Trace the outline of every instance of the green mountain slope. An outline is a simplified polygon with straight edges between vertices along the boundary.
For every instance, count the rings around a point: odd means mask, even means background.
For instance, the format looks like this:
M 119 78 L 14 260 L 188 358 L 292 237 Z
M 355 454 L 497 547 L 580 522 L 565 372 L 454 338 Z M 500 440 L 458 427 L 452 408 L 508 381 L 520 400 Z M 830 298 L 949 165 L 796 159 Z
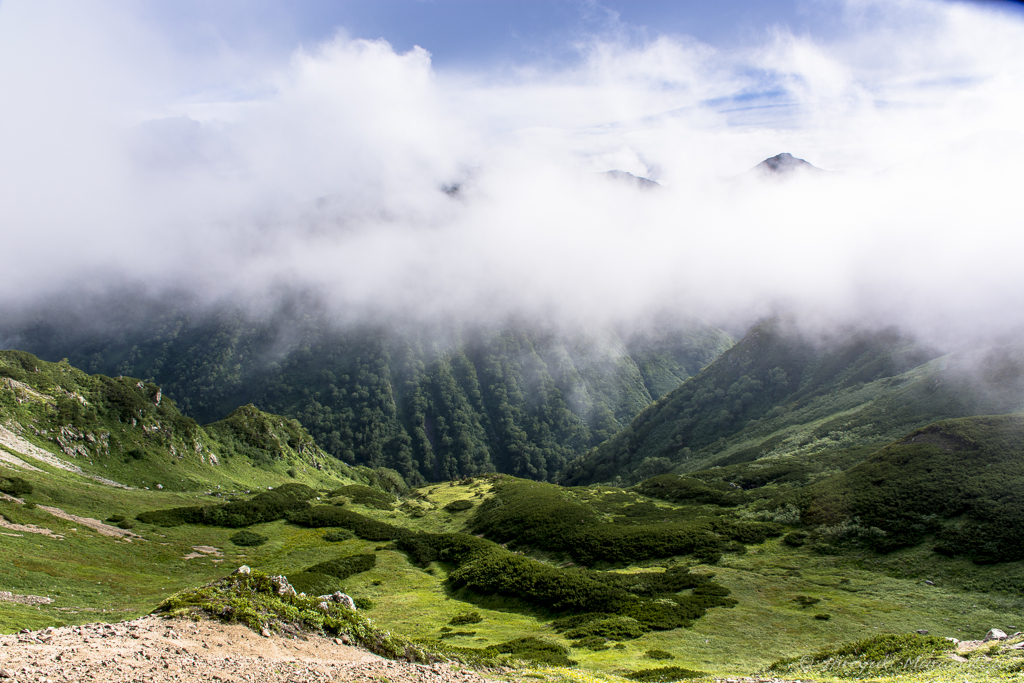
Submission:
M 982 354 L 954 354 L 938 358 L 936 351 L 920 346 L 894 332 L 855 332 L 833 339 L 809 339 L 782 321 L 772 320 L 758 326 L 702 372 L 640 413 L 629 426 L 584 456 L 573 461 L 559 476 L 562 483 L 574 485 L 613 481 L 633 482 L 668 471 L 696 471 L 712 464 L 727 465 L 775 455 L 805 453 L 874 444 L 879 446 L 923 425 L 944 418 L 1012 412 L 1021 406 L 1020 376 L 1024 363 L 1018 351 L 996 348 Z
M 697 321 L 651 326 L 644 332 L 564 332 L 521 323 L 494 330 L 470 328 L 403 329 L 368 325 L 337 327 L 316 306 L 291 306 L 257 319 L 229 309 L 200 315 L 176 307 L 144 303 L 103 312 L 104 328 L 95 329 L 71 314 L 41 315 L 35 323 L 7 323 L 7 342 L 51 359 L 64 357 L 92 372 L 141 376 L 161 385 L 186 414 L 204 422 L 219 419 L 240 404 L 251 403 L 265 410 L 299 419 L 324 451 L 350 464 L 394 468 L 412 484 L 494 471 L 537 479 L 550 479 L 568 462 L 613 435 L 654 400 L 701 370 L 733 342 L 725 333 Z
M 85 479 L 122 487 L 157 488 L 173 491 L 238 485 L 243 488 L 276 481 L 289 474 L 308 481 L 352 481 L 366 478 L 327 455 L 296 421 L 259 411 L 251 405 L 238 408 L 223 420 L 204 427 L 182 414 L 157 385 L 130 378 L 87 374 L 65 362 L 49 363 L 21 351 L 0 351 L 0 459 L 17 469 L 28 467 L 69 472 Z

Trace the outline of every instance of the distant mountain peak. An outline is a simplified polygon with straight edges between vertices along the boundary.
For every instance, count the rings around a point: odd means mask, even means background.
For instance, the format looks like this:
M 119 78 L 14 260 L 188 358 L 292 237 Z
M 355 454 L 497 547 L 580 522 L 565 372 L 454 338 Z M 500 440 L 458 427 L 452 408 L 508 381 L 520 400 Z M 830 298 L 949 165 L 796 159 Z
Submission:
M 605 176 L 616 181 L 623 182 L 629 182 L 634 184 L 641 189 L 652 189 L 661 187 L 659 183 L 645 177 L 641 177 L 622 170 L 616 169 L 604 172 Z
M 752 169 L 752 171 L 767 174 L 789 174 L 798 171 L 805 171 L 822 172 L 822 169 L 817 167 L 803 159 L 795 157 L 789 153 L 784 152 L 770 158 L 766 159 Z

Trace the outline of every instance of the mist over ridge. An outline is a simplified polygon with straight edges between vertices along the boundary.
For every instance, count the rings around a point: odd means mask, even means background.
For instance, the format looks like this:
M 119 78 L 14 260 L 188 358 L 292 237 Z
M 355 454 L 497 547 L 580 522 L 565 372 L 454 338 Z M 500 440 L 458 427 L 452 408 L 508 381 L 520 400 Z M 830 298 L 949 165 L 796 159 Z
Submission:
M 201 301 L 267 311 L 292 292 L 308 292 L 343 322 L 375 320 L 501 325 L 507 320 L 530 318 L 601 329 L 655 313 L 701 318 L 737 334 L 765 315 L 793 311 L 814 328 L 854 323 L 881 328 L 893 325 L 949 348 L 969 337 L 1011 333 L 1024 323 L 1015 196 L 1023 134 L 1019 121 L 1024 23 L 978 5 L 927 2 L 847 3 L 835 5 L 842 29 L 828 38 L 769 29 L 743 48 L 716 48 L 684 36 L 633 37 L 623 26 L 580 37 L 577 60 L 567 65 L 528 64 L 481 72 L 433 68 L 428 46 L 398 53 L 386 42 L 345 35 L 294 50 L 290 62 L 239 68 L 240 54 L 207 57 L 212 81 L 200 82 L 172 65 L 176 48 L 137 16 L 101 2 L 102 13 L 53 19 L 28 4 L 6 3 L 0 13 L 4 64 L 28 63 L 28 70 L 0 66 L 0 81 L 13 104 L 0 116 L 6 153 L 0 169 L 8 254 L 0 279 L 1 303 L 8 312 L 57 298 L 138 289 L 157 300 L 184 290 Z M 745 171 L 782 152 L 831 171 L 766 184 Z M 661 184 L 655 193 L 601 175 L 613 169 Z M 125 38 L 133 30 L 153 38 L 148 46 Z

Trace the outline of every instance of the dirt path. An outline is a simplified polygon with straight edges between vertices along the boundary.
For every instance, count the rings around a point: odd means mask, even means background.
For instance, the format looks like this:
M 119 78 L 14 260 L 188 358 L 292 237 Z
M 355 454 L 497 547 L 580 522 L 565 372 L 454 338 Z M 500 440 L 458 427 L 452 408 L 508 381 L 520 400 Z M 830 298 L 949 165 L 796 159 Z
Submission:
M 424 666 L 387 660 L 334 639 L 316 636 L 294 638 L 274 635 L 266 639 L 244 627 L 208 621 L 169 620 L 150 616 L 127 622 L 55 628 L 0 637 L 0 678 L 5 683 L 37 683 L 63 681 L 112 683 L 134 681 L 153 683 L 216 681 L 244 683 L 352 681 L 362 683 L 379 683 L 384 679 L 393 683 L 484 683 L 489 680 L 474 671 L 447 665 Z

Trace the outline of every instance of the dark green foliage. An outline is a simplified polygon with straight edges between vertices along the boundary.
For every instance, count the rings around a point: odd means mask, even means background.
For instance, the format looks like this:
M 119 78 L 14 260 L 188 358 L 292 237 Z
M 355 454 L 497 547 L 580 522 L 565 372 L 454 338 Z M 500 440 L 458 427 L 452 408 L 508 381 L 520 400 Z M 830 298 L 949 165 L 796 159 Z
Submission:
M 118 513 L 119 514 L 114 514 L 107 518 L 105 521 L 109 523 L 118 523 L 126 520 L 127 519 L 126 515 Z
M 268 538 L 264 535 L 245 529 L 231 536 L 229 540 L 236 546 L 245 547 L 253 547 L 261 545 L 267 542 Z
M 483 621 L 483 617 L 478 613 L 480 612 L 468 612 L 455 616 L 448 622 L 450 625 L 457 626 L 473 624 L 479 623 Z
M 455 565 L 446 582 L 452 589 L 467 589 L 476 594 L 512 597 L 549 612 L 569 613 L 552 624 L 574 640 L 596 635 L 608 639 L 633 638 L 651 629 L 669 629 L 688 626 L 712 607 L 734 605 L 727 589 L 711 581 L 711 576 L 692 574 L 685 568 L 675 567 L 663 572 L 625 573 L 595 571 L 575 567 L 559 568 L 504 549 L 492 542 L 465 534 L 421 534 L 400 539 L 395 545 L 408 554 L 410 562 L 422 566 L 435 560 Z M 693 589 L 691 594 L 679 594 L 685 589 Z
M 392 468 L 411 485 L 498 470 L 532 478 L 551 478 L 567 462 L 612 435 L 648 404 L 700 370 L 732 343 L 726 334 L 697 321 L 680 321 L 643 334 L 566 334 L 520 323 L 503 330 L 465 329 L 399 330 L 373 325 L 336 326 L 325 309 L 308 300 L 287 300 L 261 318 L 230 308 L 209 309 L 181 300 L 135 300 L 104 303 L 102 312 L 90 311 L 85 320 L 74 306 L 40 313 L 28 324 L 5 318 L 3 334 L 50 359 L 69 355 L 72 362 L 93 372 L 151 377 L 191 415 L 206 422 L 220 419 L 244 402 L 301 420 L 322 449 L 350 464 Z M 243 453 L 259 430 L 233 433 L 235 452 Z M 9 372 L 20 377 L 26 372 L 20 364 Z M 103 328 L 89 323 L 103 319 Z
M 374 609 L 375 603 L 372 599 L 363 597 L 358 597 L 353 599 L 353 602 L 356 608 L 360 610 L 369 610 Z
M 408 529 L 384 523 L 348 510 L 334 506 L 321 505 L 301 509 L 288 515 L 288 520 L 297 525 L 314 528 L 337 527 L 348 529 L 364 540 L 379 541 L 399 539 L 414 533 Z
M 812 606 L 820 602 L 820 598 L 816 598 L 808 596 L 802 595 L 798 595 L 792 600 L 804 608 Z
M 288 576 L 288 580 L 297 592 L 312 596 L 327 595 L 337 591 L 344 591 L 343 586 L 338 578 L 329 574 L 324 574 L 304 571 L 299 573 L 293 574 Z
M 645 656 L 652 659 L 659 660 L 666 660 L 676 658 L 671 653 L 663 650 L 657 649 L 653 649 L 645 651 Z
M 787 534 L 783 537 L 783 542 L 788 545 L 794 547 L 800 547 L 806 543 L 808 536 L 807 532 L 797 530 L 799 531 L 794 531 Z
M 808 339 L 791 325 L 777 320 L 764 322 L 700 373 L 637 415 L 630 425 L 594 450 L 572 462 L 559 476 L 560 483 L 575 485 L 614 481 L 635 482 L 650 476 L 644 464 L 661 463 L 662 471 L 696 470 L 713 464 L 727 466 L 756 461 L 760 457 L 820 444 L 820 448 L 884 443 L 939 419 L 1015 411 L 1024 385 L 1024 359 L 1019 350 L 989 350 L 982 358 L 954 357 L 941 364 L 923 365 L 938 354 L 890 331 L 872 332 L 842 331 L 827 339 Z M 745 470 L 731 482 L 744 489 L 806 482 L 809 473 L 787 463 L 777 462 Z
M 802 496 L 805 523 L 824 528 L 818 535 L 823 542 L 829 526 L 841 529 L 844 524 L 856 531 L 835 538 L 830 543 L 857 542 L 883 552 L 917 543 L 932 533 L 938 540 L 937 551 L 950 555 L 965 555 L 980 563 L 1002 562 L 1024 559 L 1024 509 L 1019 502 L 1019 492 L 1024 489 L 1024 418 L 1014 415 L 949 420 L 923 428 L 877 452 L 867 460 L 839 476 L 815 485 Z
M 472 508 L 473 504 L 471 501 L 463 499 L 459 499 L 451 502 L 444 506 L 444 510 L 454 513 L 467 510 Z
M 34 488 L 31 483 L 20 477 L 14 476 L 0 476 L 0 492 L 13 496 L 18 497 L 33 493 Z
M 354 574 L 369 570 L 376 565 L 376 557 L 374 553 L 344 556 L 309 567 L 304 571 L 312 573 L 331 575 L 340 580 L 346 579 Z
M 579 640 L 591 637 L 599 637 L 603 639 L 618 641 L 629 640 L 638 638 L 650 630 L 634 618 L 621 616 L 615 616 L 605 619 L 589 621 L 581 626 L 563 632 L 564 637 L 571 640 Z
M 605 638 L 598 636 L 587 636 L 572 643 L 572 648 L 581 648 L 593 651 L 602 651 L 610 649 Z
M 665 474 L 642 482 L 636 486 L 635 490 L 643 495 L 675 503 L 708 504 L 723 506 L 734 506 L 742 502 L 742 495 L 738 492 L 729 490 L 728 486 L 723 484 L 721 488 L 714 488 L 697 479 L 670 474 Z
M 830 620 L 831 616 L 830 614 L 826 613 L 820 613 L 813 615 L 816 620 L 826 621 Z
M 660 668 L 647 669 L 635 671 L 624 676 L 629 679 L 646 683 L 666 683 L 674 681 L 698 678 L 705 675 L 705 672 L 696 671 L 678 667 L 664 667 Z
M 341 542 L 355 538 L 355 533 L 348 529 L 338 529 L 327 531 L 324 535 L 324 540 L 328 542 Z
M 723 539 L 756 544 L 783 532 L 780 525 L 758 522 L 744 522 L 722 518 L 702 518 L 666 523 L 602 524 L 592 506 L 575 500 L 569 491 L 553 485 L 507 479 L 494 484 L 494 495 L 481 504 L 469 523 L 471 530 L 499 543 L 565 553 L 584 564 L 600 562 L 624 564 L 647 559 L 689 554 L 708 560 L 717 558 L 723 548 Z
M 344 496 L 354 503 L 366 506 L 371 508 L 389 511 L 393 509 L 393 497 L 379 490 L 360 485 L 349 485 L 330 492 L 329 497 Z
M 568 657 L 569 650 L 557 643 L 533 637 L 525 637 L 502 643 L 492 647 L 496 652 L 510 655 L 514 658 L 552 666 L 574 666 L 578 663 Z
M 144 512 L 137 515 L 138 521 L 168 527 L 183 524 L 200 524 L 236 528 L 283 519 L 291 513 L 309 509 L 308 500 L 316 496 L 316 491 L 302 484 L 289 483 L 271 491 L 263 492 L 246 501 L 231 502 L 217 506 L 196 506 Z

